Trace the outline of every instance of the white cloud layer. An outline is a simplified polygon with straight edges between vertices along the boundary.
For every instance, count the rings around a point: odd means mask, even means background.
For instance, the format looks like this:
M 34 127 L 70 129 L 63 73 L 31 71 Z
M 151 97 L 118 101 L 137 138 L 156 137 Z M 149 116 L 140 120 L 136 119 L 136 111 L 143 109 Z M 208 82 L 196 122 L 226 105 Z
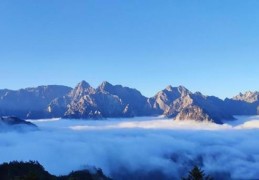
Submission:
M 199 165 L 209 174 L 226 177 L 246 179 L 259 177 L 259 148 L 258 144 L 259 134 L 259 116 L 252 117 L 241 117 L 236 121 L 223 125 L 209 124 L 211 123 L 178 122 L 161 118 L 112 119 L 100 121 L 64 120 L 43 120 L 36 122 L 41 130 L 34 132 L 23 133 L 9 132 L 0 134 L 0 162 L 5 162 L 13 160 L 37 160 L 50 172 L 58 175 L 89 166 L 95 166 L 103 169 L 106 174 L 122 179 L 123 173 L 135 174 L 139 172 L 145 173 L 160 172 L 160 178 L 164 175 L 168 177 L 181 177 L 195 164 Z

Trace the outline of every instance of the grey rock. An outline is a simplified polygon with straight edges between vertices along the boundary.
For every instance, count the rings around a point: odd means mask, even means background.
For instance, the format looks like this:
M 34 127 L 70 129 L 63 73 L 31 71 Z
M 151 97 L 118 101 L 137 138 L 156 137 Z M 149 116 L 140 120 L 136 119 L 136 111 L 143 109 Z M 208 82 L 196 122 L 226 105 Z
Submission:
M 189 105 L 191 106 L 188 106 L 182 109 L 181 110 L 177 115 L 175 118 L 175 120 L 194 120 L 199 121 L 214 122 L 213 118 L 212 120 L 211 118 L 203 109 L 199 107 L 194 105 Z
M 232 98 L 234 100 L 240 101 L 244 101 L 250 103 L 258 102 L 259 100 L 259 92 L 255 91 L 255 92 L 248 91 L 243 94 L 244 93 L 238 93 L 240 94 Z
M 224 101 L 218 98 L 211 96 L 205 96 L 199 92 L 193 93 L 183 86 L 175 87 L 168 86 L 167 88 L 159 92 L 157 95 L 150 99 L 148 101 L 155 111 L 162 114 L 168 116 L 166 117 L 173 118 L 179 120 L 194 120 L 201 121 L 205 120 L 212 121 L 218 123 L 222 123 L 221 120 L 232 120 L 235 118 L 225 110 Z
M 64 86 L 52 85 L 48 85 L 50 86 L 40 86 L 35 88 L 31 88 L 21 89 L 16 91 L 10 90 L 0 90 L 0 115 L 3 116 L 17 116 L 23 118 L 45 118 L 45 117 L 49 103 L 54 99 L 58 97 L 62 96 L 68 93 L 71 89 L 71 88 Z
M 227 98 L 224 100 L 226 109 L 228 112 L 234 115 L 258 115 L 259 113 L 259 92 L 255 91 L 255 92 L 248 91 L 244 93 L 240 93 L 236 96 L 232 98 L 231 99 Z
M 122 85 L 113 85 L 105 81 L 97 88 L 97 92 L 111 95 L 116 98 L 120 100 L 123 111 L 124 112 L 120 112 L 125 116 L 141 116 L 150 115 L 151 111 L 147 101 L 147 98 L 143 96 L 140 92 L 135 89 L 130 88 L 121 86 Z
M 130 88 L 119 85 L 112 85 L 106 81 L 101 84 L 98 88 L 94 89 L 89 84 L 83 81 L 77 85 L 68 95 L 58 99 L 55 99 L 50 105 L 48 109 L 57 111 L 63 113 L 65 118 L 97 118 L 120 117 L 128 117 L 139 116 L 150 115 L 152 111 L 148 105 L 147 98 L 143 96 L 140 92 L 135 89 Z
M 38 130 L 38 127 L 34 124 L 18 118 L 16 117 L 9 117 L 5 116 L 7 117 L 0 117 L 0 132 L 11 131 L 15 130 L 16 131 L 21 131 L 34 130 Z
M 153 110 L 155 114 L 166 114 L 171 108 L 171 106 L 175 100 L 179 98 L 188 95 L 186 94 L 191 94 L 191 92 L 189 90 L 182 86 L 177 87 L 173 87 L 169 85 L 163 90 L 159 92 L 153 97 L 148 99 L 148 101 L 150 106 Z

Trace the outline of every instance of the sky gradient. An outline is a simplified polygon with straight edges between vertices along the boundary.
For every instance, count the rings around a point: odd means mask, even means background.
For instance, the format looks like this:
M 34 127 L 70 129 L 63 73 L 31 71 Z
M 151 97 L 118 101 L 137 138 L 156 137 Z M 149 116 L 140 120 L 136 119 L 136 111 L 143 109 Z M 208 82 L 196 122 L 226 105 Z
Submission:
M 222 98 L 231 97 L 240 92 L 251 90 L 259 90 L 259 1 L 255 0 L 244 1 L 238 0 L 219 0 L 211 1 L 201 0 L 165 1 L 149 0 L 108 1 L 102 0 L 78 0 L 74 1 L 68 0 L 1 0 L 0 5 L 0 88 L 17 89 L 27 87 L 50 84 L 60 84 L 74 87 L 80 80 L 85 80 L 95 87 L 105 80 L 115 84 L 120 84 L 138 89 L 146 96 L 152 96 L 158 91 L 170 84 L 173 86 L 184 85 L 192 91 L 200 91 L 207 95 L 215 95 Z

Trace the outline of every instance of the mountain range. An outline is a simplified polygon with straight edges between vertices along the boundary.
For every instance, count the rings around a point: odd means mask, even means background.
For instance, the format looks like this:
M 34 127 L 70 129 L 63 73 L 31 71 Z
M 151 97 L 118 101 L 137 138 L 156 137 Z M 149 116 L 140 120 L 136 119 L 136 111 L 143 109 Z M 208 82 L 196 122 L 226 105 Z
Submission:
M 242 93 L 232 98 L 227 98 L 223 100 L 214 96 L 206 96 L 199 92 L 193 93 L 183 86 L 175 87 L 169 86 L 162 90 L 152 97 L 149 98 L 142 95 L 138 90 L 120 85 L 113 85 L 106 81 L 96 88 L 91 87 L 86 81 L 82 81 L 74 88 L 56 85 L 41 86 L 33 88 L 20 89 L 16 91 L 6 89 L 0 90 L 0 116 L 15 116 L 26 119 L 57 118 L 55 117 L 78 119 L 95 119 L 121 117 L 148 116 L 153 116 L 162 115 L 177 120 L 186 120 L 209 121 L 221 124 L 223 120 L 234 120 L 234 115 L 255 115 L 259 114 L 259 92 L 249 92 Z

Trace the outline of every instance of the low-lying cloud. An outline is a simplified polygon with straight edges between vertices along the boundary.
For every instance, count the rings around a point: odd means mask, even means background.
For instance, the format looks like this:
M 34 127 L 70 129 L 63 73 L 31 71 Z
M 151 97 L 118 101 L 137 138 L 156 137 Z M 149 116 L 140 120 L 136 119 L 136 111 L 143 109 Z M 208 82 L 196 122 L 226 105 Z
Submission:
M 186 172 L 194 165 L 199 165 L 207 173 L 221 178 L 244 179 L 253 179 L 259 177 L 259 148 L 258 144 L 259 134 L 258 125 L 259 119 L 258 115 L 253 117 L 243 117 L 231 123 L 223 125 L 209 124 L 211 123 L 175 122 L 158 118 L 138 118 L 119 120 L 121 119 L 99 121 L 60 120 L 40 121 L 36 122 L 41 130 L 26 133 L 10 132 L 0 133 L 0 162 L 5 162 L 15 160 L 37 160 L 50 172 L 57 175 L 65 174 L 71 171 L 91 166 L 102 168 L 105 173 L 111 176 L 115 179 L 120 179 L 127 175 L 128 179 L 151 176 L 155 179 L 179 178 L 186 175 Z

